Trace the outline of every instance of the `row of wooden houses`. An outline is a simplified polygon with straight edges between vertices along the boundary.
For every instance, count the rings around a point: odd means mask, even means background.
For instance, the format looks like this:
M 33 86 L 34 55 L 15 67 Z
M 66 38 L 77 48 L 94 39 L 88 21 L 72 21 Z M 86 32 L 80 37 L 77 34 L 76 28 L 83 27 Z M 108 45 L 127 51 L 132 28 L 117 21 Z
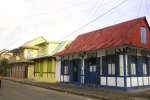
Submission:
M 69 41 L 65 41 L 61 42 L 57 41 L 48 41 L 41 36 L 27 42 L 21 46 L 10 51 L 13 55 L 9 58 L 9 67 L 7 70 L 7 76 L 12 78 L 23 79 L 27 79 L 39 81 L 46 82 L 58 82 L 60 79 L 60 70 L 60 66 L 56 67 L 58 64 L 59 66 L 60 61 L 53 56 L 55 53 L 59 52 L 67 46 L 68 43 L 69 45 Z
M 76 84 L 89 85 L 95 85 L 101 87 L 107 87 L 123 89 L 125 90 L 134 88 L 145 87 L 150 86 L 150 28 L 147 21 L 145 17 L 142 17 L 111 26 L 101 29 L 100 29 L 80 35 L 72 42 L 66 41 L 61 42 L 55 41 L 48 41 L 42 37 L 39 37 L 24 44 L 18 48 L 9 51 L 14 55 L 9 58 L 9 67 L 7 71 L 9 77 L 16 78 L 24 79 L 25 78 L 38 81 L 47 82 L 59 82 Z

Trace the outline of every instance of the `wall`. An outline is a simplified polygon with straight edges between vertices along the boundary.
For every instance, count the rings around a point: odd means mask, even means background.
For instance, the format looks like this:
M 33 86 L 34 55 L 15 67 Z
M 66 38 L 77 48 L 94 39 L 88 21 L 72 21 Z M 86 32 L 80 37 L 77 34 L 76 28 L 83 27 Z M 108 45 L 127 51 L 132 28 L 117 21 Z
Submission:
M 24 58 L 27 59 L 33 58 L 37 56 L 38 54 L 38 50 L 36 49 L 24 49 Z M 31 52 L 31 55 L 29 55 L 29 52 Z
M 10 77 L 13 78 L 21 79 L 28 78 L 24 76 L 27 74 L 25 70 L 25 67 L 27 67 L 26 64 L 22 63 L 17 63 L 19 64 L 13 64 L 9 65 L 11 66 L 9 70 L 10 71 L 9 74 L 10 72 Z
M 34 64 L 32 64 L 28 66 L 28 79 L 33 80 L 34 78 Z
M 51 83 L 56 82 L 55 75 L 55 68 L 56 64 L 55 59 L 50 58 L 46 58 L 44 59 L 39 59 L 35 61 L 35 72 L 36 72 L 36 68 L 39 69 L 39 72 L 37 73 L 35 73 L 34 80 L 38 81 L 47 82 L 53 82 Z M 37 63 L 37 67 L 36 65 Z

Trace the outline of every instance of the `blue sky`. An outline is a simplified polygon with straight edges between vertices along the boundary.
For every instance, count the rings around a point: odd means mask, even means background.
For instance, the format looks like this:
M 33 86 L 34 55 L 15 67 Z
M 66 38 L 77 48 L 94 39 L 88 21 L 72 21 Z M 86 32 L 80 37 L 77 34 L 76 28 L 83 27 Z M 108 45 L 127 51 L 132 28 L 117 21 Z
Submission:
M 73 39 L 78 35 L 83 33 L 101 28 L 122 22 L 128 20 L 139 17 L 144 16 L 146 16 L 147 19 L 150 24 L 150 0 L 126 0 L 126 2 L 115 9 L 108 13 L 104 16 L 99 18 L 99 19 L 76 32 L 72 34 L 73 31 L 79 28 L 87 23 L 92 20 L 106 12 L 124 0 L 0 0 L 0 49 L 6 48 L 7 49 L 12 49 L 18 46 L 19 46 L 25 42 L 34 38 L 41 35 L 45 37 L 46 39 L 51 40 L 58 40 Z

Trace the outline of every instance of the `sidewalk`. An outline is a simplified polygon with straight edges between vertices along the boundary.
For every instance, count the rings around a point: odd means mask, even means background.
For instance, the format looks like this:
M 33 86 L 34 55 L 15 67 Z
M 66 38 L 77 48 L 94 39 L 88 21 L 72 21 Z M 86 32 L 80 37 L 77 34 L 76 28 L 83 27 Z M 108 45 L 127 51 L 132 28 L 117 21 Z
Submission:
M 21 80 L 9 78 L 5 78 L 5 80 L 8 80 L 24 84 L 35 86 L 39 87 L 53 90 L 61 92 L 74 94 L 77 95 L 89 97 L 98 99 L 103 100 L 150 100 L 150 88 L 148 89 L 143 90 L 139 91 L 129 92 L 125 92 L 117 90 L 108 89 L 100 88 L 99 89 L 95 88 L 85 87 L 84 85 L 84 87 L 79 85 L 67 84 L 62 84 L 58 83 L 54 84 L 49 83 L 45 83 L 29 80 Z

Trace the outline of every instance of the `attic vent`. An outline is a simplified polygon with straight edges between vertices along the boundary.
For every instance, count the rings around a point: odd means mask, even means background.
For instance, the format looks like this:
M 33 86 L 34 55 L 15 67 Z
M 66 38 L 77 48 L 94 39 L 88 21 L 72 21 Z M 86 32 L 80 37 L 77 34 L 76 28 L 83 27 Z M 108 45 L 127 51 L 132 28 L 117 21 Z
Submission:
M 142 44 L 146 44 L 147 42 L 147 37 L 146 28 L 145 27 L 141 27 L 140 29 L 141 37 L 141 42 Z

